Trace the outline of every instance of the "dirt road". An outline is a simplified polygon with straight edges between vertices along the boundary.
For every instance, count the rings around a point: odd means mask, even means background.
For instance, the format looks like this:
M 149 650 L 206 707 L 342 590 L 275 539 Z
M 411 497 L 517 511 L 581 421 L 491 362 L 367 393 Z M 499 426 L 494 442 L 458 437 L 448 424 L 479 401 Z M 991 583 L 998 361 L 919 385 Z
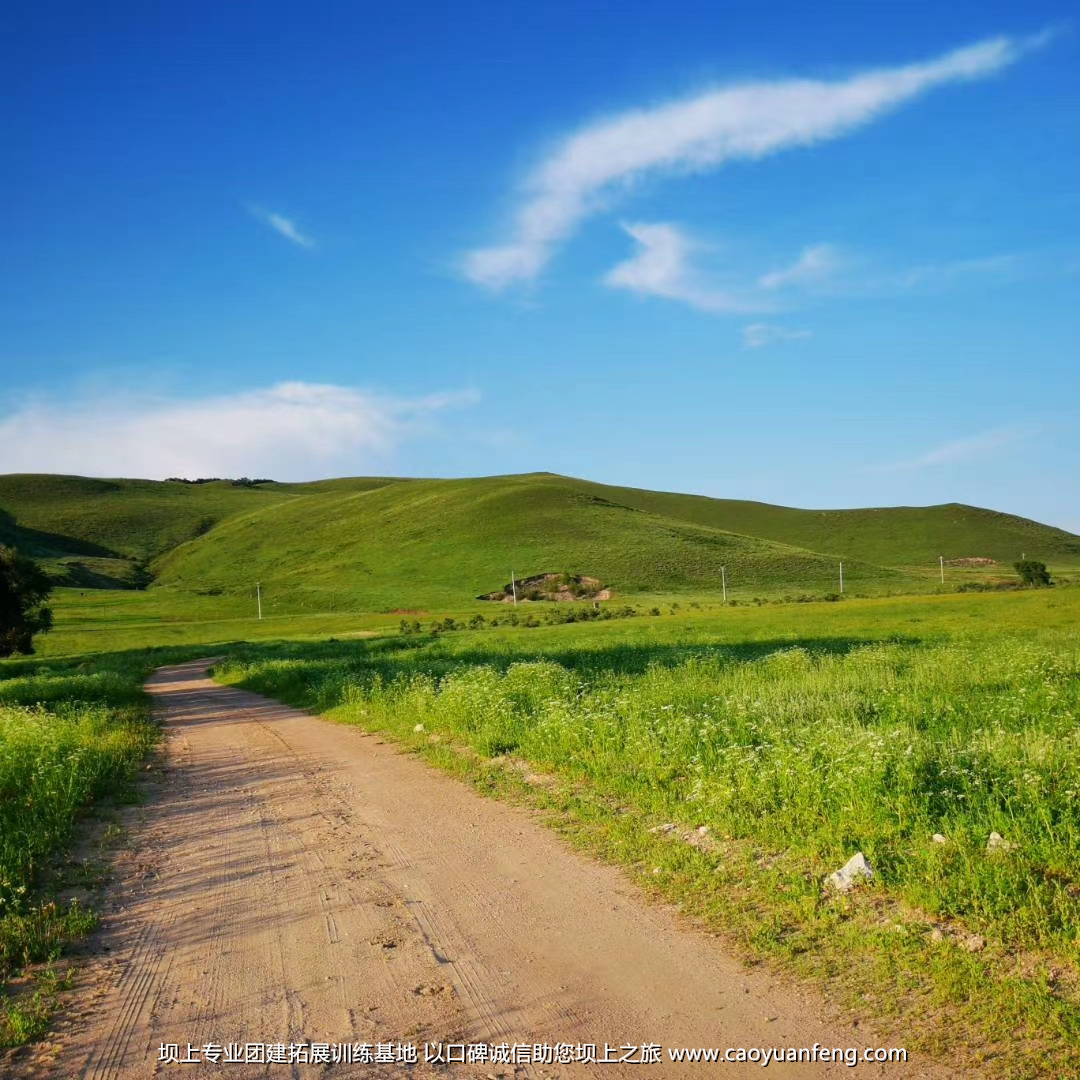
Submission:
M 62 1021 L 52 1042 L 19 1067 L 29 1077 L 141 1080 L 150 1077 L 559 1077 L 563 1078 L 903 1076 L 941 1075 L 919 1065 L 770 1064 L 674 1064 L 667 1051 L 681 1047 L 861 1047 L 859 1032 L 824 1024 L 814 1000 L 775 987 L 764 974 L 749 972 L 668 910 L 645 903 L 621 873 L 573 853 L 526 812 L 488 800 L 372 736 L 209 681 L 204 662 L 159 670 L 149 687 L 167 718 L 167 771 L 135 831 L 74 1007 Z M 661 1064 L 527 1061 L 425 1064 L 425 1043 L 486 1044 L 532 1044 L 598 1044 L 598 1056 L 624 1056 L 628 1045 L 662 1047 Z M 266 1053 L 243 1044 L 346 1044 L 352 1064 L 207 1062 L 203 1045 L 240 1044 L 244 1055 Z M 199 1048 L 199 1064 L 162 1061 L 162 1044 Z M 417 1064 L 362 1060 L 379 1055 L 417 1053 Z

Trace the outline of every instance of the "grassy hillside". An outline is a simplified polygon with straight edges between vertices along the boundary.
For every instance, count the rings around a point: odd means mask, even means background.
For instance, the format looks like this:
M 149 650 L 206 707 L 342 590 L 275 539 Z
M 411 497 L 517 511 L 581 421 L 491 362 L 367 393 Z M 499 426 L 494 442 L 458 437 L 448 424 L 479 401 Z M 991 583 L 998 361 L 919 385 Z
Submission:
M 1080 569 L 1080 537 L 1020 517 L 956 504 L 935 507 L 816 511 L 602 485 L 548 473 L 460 480 L 398 480 L 387 478 L 347 478 L 303 484 L 182 483 L 34 475 L 0 476 L 0 542 L 13 543 L 44 562 L 57 580 L 82 587 L 144 584 L 149 580 L 203 596 L 240 596 L 261 580 L 271 611 L 459 606 L 508 583 L 511 569 L 521 576 L 563 570 L 595 576 L 622 594 L 716 590 L 723 566 L 735 596 L 831 592 L 838 588 L 838 561 L 844 559 L 848 590 L 877 592 L 929 585 L 939 559 L 994 558 L 1007 573 L 1021 553 L 1044 560 L 1054 569 Z
M 364 490 L 390 481 L 370 478 L 320 482 L 308 485 L 262 484 L 256 487 L 238 486 L 229 481 L 196 484 L 120 479 L 102 479 L 36 474 L 0 474 L 0 542 L 12 544 L 43 562 L 54 577 L 67 583 L 93 587 L 139 584 L 144 575 L 140 569 L 153 558 L 209 530 L 232 515 L 260 507 L 275 505 L 300 494 Z
M 762 503 L 604 486 L 581 482 L 586 488 L 645 511 L 711 527 L 766 538 L 793 545 L 892 567 L 936 566 L 941 555 L 947 560 L 977 557 L 993 558 L 1007 569 L 1022 556 L 1040 559 L 1054 567 L 1080 567 L 1080 536 L 1015 515 L 955 503 L 926 507 L 902 507 L 835 510 L 805 510 Z
M 233 518 L 158 560 L 153 567 L 161 583 L 188 589 L 234 591 L 261 580 L 268 600 L 297 605 L 334 591 L 345 602 L 368 608 L 459 605 L 508 583 L 511 570 L 520 576 L 561 569 L 591 575 L 623 594 L 719 588 L 723 566 L 732 585 L 764 592 L 837 589 L 837 560 L 770 540 L 739 535 L 637 509 L 597 494 L 596 486 L 549 474 L 446 481 L 416 481 L 348 495 L 292 501 Z M 904 584 L 903 574 L 851 560 L 846 570 L 851 587 Z

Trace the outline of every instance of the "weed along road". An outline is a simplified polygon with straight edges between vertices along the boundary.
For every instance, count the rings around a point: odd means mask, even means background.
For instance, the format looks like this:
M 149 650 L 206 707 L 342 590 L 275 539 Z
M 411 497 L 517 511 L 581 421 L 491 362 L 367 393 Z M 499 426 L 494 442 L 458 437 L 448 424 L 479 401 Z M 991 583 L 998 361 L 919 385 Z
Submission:
M 619 871 L 579 856 L 526 812 L 488 799 L 375 738 L 242 691 L 213 684 L 203 662 L 161 669 L 148 685 L 167 721 L 166 776 L 132 829 L 133 850 L 122 860 L 93 953 L 79 976 L 78 1002 L 60 1022 L 51 1041 L 19 1066 L 29 1076 L 130 1080 L 152 1077 L 554 1077 L 946 1076 L 911 1056 L 906 1064 L 818 1062 L 676 1063 L 672 1048 L 864 1048 L 872 1044 L 856 1029 L 824 1020 L 815 998 L 776 985 L 762 971 L 749 971 L 668 909 L 647 904 Z M 578 1047 L 596 1044 L 595 1062 Z

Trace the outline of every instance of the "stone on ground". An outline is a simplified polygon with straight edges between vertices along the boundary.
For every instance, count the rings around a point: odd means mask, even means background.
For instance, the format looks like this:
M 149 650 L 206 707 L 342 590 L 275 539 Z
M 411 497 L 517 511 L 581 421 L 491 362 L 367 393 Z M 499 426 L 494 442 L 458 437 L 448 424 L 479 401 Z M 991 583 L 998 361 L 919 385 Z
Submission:
M 826 880 L 826 884 L 839 892 L 847 892 L 863 880 L 868 880 L 874 878 L 874 872 L 861 850 L 855 854 L 843 867 L 829 875 Z

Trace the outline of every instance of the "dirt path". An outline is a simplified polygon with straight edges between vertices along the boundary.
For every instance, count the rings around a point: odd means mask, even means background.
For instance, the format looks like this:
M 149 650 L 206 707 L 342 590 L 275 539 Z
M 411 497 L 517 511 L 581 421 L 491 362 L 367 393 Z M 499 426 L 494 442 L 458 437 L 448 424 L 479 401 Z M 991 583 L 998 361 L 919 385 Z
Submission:
M 644 903 L 621 873 L 573 853 L 525 812 L 486 799 L 372 736 L 209 681 L 203 662 L 159 670 L 149 686 L 168 720 L 168 768 L 134 835 L 135 850 L 121 870 L 93 957 L 81 977 L 77 1008 L 60 1023 L 55 1040 L 18 1068 L 27 1077 L 139 1080 L 153 1076 L 232 1077 L 600 1077 L 761 1076 L 762 1065 L 676 1065 L 667 1060 L 670 1047 L 862 1047 L 858 1032 L 825 1025 L 813 1000 L 781 989 L 722 953 L 712 941 L 681 925 L 675 912 Z M 418 1064 L 176 1064 L 159 1061 L 161 1044 L 236 1044 L 309 1042 L 417 1046 Z M 659 1044 L 662 1064 L 424 1064 L 424 1043 L 468 1043 L 595 1043 L 600 1048 Z M 942 1075 L 917 1065 L 772 1064 L 765 1077 Z

